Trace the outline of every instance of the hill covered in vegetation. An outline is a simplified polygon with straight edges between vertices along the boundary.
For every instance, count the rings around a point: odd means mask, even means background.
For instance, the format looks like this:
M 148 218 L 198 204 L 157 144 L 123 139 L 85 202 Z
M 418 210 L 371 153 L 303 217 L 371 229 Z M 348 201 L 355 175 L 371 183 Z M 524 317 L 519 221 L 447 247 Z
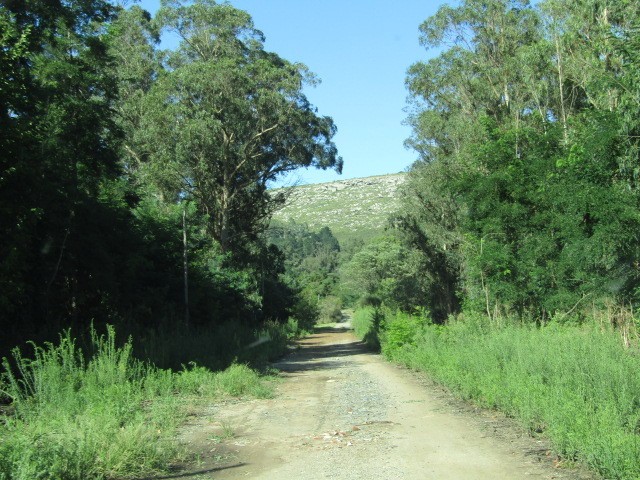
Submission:
M 352 179 L 318 184 L 305 185 L 293 187 L 285 206 L 274 215 L 275 221 L 305 223 L 312 229 L 318 229 L 327 226 L 341 243 L 348 239 L 369 239 L 383 232 L 389 218 L 399 207 L 397 192 L 399 186 L 404 183 L 407 174 L 400 173 Z

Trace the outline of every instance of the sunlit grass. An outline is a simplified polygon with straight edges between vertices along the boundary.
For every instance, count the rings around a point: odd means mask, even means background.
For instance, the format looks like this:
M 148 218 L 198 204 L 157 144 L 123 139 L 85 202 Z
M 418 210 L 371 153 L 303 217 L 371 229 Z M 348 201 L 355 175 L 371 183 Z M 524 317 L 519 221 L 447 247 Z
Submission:
M 160 472 L 185 459 L 186 453 L 176 442 L 176 430 L 184 419 L 187 406 L 193 404 L 194 397 L 211 401 L 226 396 L 240 397 L 249 396 L 264 398 L 273 394 L 269 383 L 247 366 L 234 364 L 219 373 L 193 364 L 176 373 L 160 369 L 133 358 L 131 341 L 121 346 L 116 345 L 114 329 L 109 328 L 105 336 L 93 335 L 93 354 L 85 357 L 69 334 L 63 335 L 57 345 L 34 346 L 33 357 L 22 356 L 16 349 L 12 361 L 4 360 L 1 390 L 11 400 L 13 413 L 0 420 L 0 480 L 137 478 Z
M 499 328 L 481 316 L 451 322 L 445 326 L 427 325 L 407 315 L 387 315 L 384 324 L 386 328 L 380 335 L 383 351 L 390 359 L 424 371 L 465 398 L 488 407 L 498 409 L 518 419 L 533 434 L 542 433 L 550 438 L 557 452 L 568 459 L 584 463 L 609 479 L 640 479 L 640 359 L 636 352 L 625 348 L 619 332 L 594 324 L 579 326 L 566 326 L 555 324 L 539 327 L 506 320 Z

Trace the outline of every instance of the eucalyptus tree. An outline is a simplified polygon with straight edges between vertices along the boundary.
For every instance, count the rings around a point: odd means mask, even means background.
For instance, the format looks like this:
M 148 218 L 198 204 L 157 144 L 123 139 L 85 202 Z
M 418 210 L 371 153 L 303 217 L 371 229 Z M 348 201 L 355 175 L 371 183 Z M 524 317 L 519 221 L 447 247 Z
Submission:
M 135 4 L 132 8 L 120 10 L 118 16 L 108 27 L 105 38 L 112 61 L 113 72 L 117 81 L 118 97 L 113 105 L 116 121 L 124 135 L 120 153 L 120 160 L 123 171 L 130 181 L 135 182 L 137 170 L 142 162 L 148 160 L 148 151 L 142 149 L 144 134 L 141 124 L 145 113 L 145 100 L 162 69 L 158 47 L 160 40 L 158 29 L 150 14 Z M 137 182 L 137 186 L 141 186 L 141 182 Z
M 420 239 L 425 257 L 439 262 L 428 267 L 431 273 L 441 271 L 449 259 L 460 274 L 458 286 L 466 305 L 474 305 L 492 315 L 498 303 L 508 309 L 546 314 L 570 310 L 586 296 L 627 298 L 637 292 L 638 224 L 637 172 L 638 152 L 638 89 L 630 72 L 637 72 L 637 60 L 629 46 L 637 39 L 638 9 L 634 2 L 549 0 L 531 8 L 526 1 L 497 0 L 486 2 L 468 0 L 455 7 L 444 6 L 421 26 L 423 45 L 446 48 L 437 58 L 410 67 L 407 83 L 415 102 L 409 122 L 415 130 L 408 144 L 416 148 L 422 160 L 414 165 L 401 224 L 414 244 Z
M 471 271 L 467 256 L 460 251 L 469 242 L 475 242 L 464 224 L 470 217 L 479 213 L 467 200 L 470 193 L 483 182 L 493 183 L 492 172 L 509 166 L 489 161 L 491 157 L 477 155 L 492 134 L 501 129 L 513 129 L 516 134 L 509 144 L 514 157 L 518 156 L 522 147 L 517 133 L 529 116 L 541 109 L 545 101 L 539 85 L 528 86 L 531 76 L 537 77 L 536 64 L 527 61 L 541 37 L 538 27 L 538 17 L 526 0 L 497 0 L 487 1 L 468 0 L 455 7 L 443 6 L 420 26 L 420 43 L 427 48 L 445 48 L 440 54 L 426 62 L 418 62 L 409 68 L 406 85 L 412 95 L 413 109 L 407 121 L 413 128 L 413 135 L 406 143 L 418 151 L 420 159 L 412 168 L 409 181 L 405 189 L 403 214 L 399 218 L 406 241 L 422 250 L 429 273 L 438 281 L 432 282 L 431 300 L 442 319 L 459 307 L 458 295 L 462 290 L 472 297 L 478 289 L 480 297 L 487 293 L 482 271 Z M 502 229 L 503 223 L 484 225 L 480 238 L 491 230 Z M 532 110 L 532 98 L 539 107 Z
M 264 221 L 283 198 L 267 194 L 267 185 L 281 175 L 301 167 L 333 168 L 340 172 L 343 163 L 332 140 L 336 128 L 331 118 L 318 115 L 303 93 L 304 85 L 314 85 L 317 81 L 304 65 L 290 62 L 264 49 L 264 37 L 254 26 L 249 14 L 226 4 L 217 4 L 210 0 L 198 0 L 187 6 L 178 1 L 163 3 L 156 20 L 162 28 L 178 36 L 180 43 L 175 51 L 167 52 L 163 60 L 164 67 L 147 96 L 146 112 L 141 124 L 141 150 L 148 152 L 149 160 L 144 166 L 146 173 L 171 199 L 192 199 L 208 218 L 208 230 L 220 245 L 223 252 L 240 253 L 246 245 L 254 241 L 265 226 Z
M 598 1 L 586 0 L 571 2 L 556 0 L 547 0 L 540 5 L 544 15 L 547 37 L 554 46 L 554 63 L 558 78 L 561 112 L 568 111 L 571 116 L 597 111 L 602 116 L 600 120 L 618 130 L 618 141 L 624 145 L 624 151 L 619 152 L 618 159 L 621 174 L 633 185 L 637 185 L 638 135 L 638 88 L 633 86 L 633 79 L 637 77 L 637 57 L 632 52 L 637 48 L 640 20 L 640 9 L 636 2 L 617 0 Z

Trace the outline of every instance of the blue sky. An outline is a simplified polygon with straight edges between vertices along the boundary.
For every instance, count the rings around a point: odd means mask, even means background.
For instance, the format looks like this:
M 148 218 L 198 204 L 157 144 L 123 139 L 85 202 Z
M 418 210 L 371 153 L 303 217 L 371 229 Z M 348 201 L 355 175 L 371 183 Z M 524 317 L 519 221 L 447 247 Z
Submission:
M 231 0 L 231 5 L 251 13 L 256 27 L 266 35 L 265 48 L 290 61 L 302 62 L 322 80 L 321 85 L 306 90 L 307 97 L 318 109 L 319 114 L 331 116 L 339 129 L 334 140 L 344 161 L 343 175 L 312 169 L 298 171 L 284 182 L 288 183 L 315 183 L 405 171 L 416 158 L 415 152 L 404 148 L 403 142 L 410 134 L 410 129 L 402 124 L 404 119 L 407 93 L 404 83 L 407 68 L 413 63 L 429 58 L 430 53 L 418 44 L 418 26 L 445 2 L 417 0 Z M 141 6 L 153 13 L 159 7 L 159 0 L 142 0 Z

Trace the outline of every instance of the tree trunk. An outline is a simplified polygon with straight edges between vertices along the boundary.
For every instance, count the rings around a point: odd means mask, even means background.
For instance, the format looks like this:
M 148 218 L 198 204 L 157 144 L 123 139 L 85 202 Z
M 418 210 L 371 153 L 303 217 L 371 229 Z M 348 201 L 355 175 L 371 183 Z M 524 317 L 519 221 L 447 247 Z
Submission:
M 221 206 L 219 216 L 220 214 L 219 226 L 220 224 L 219 239 L 222 252 L 225 253 L 230 250 L 230 236 L 229 231 L 230 225 L 229 210 L 230 212 L 231 194 L 226 184 L 222 192 Z M 224 182 L 227 182 L 226 178 Z
M 183 209 L 183 263 L 184 285 L 184 304 L 185 308 L 184 315 L 184 320 L 186 328 L 189 328 L 190 320 L 189 295 L 188 270 L 188 248 L 187 235 L 186 212 L 186 205 Z
M 559 39 L 556 35 L 555 39 L 556 55 L 556 62 L 558 78 L 560 103 L 560 108 L 561 118 L 563 129 L 563 138 L 565 143 L 567 143 L 568 139 L 567 112 L 565 107 L 564 86 L 564 75 L 562 61 L 562 56 Z

